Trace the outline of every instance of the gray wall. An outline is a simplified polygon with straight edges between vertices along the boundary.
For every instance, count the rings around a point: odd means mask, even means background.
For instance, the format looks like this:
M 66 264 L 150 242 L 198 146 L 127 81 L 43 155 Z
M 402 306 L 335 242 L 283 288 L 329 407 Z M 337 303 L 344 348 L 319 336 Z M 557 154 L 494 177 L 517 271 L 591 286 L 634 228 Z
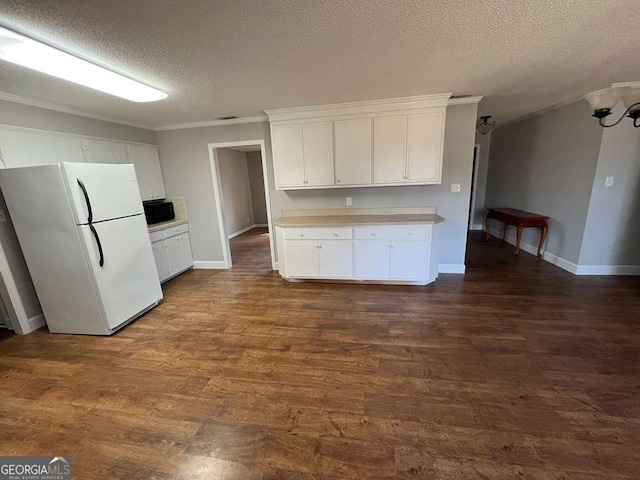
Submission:
M 353 197 L 353 207 L 386 207 L 437 206 L 439 212 L 446 220 L 442 229 L 441 255 L 440 264 L 464 264 L 470 193 L 470 187 L 477 104 L 448 107 L 447 112 L 442 185 L 425 186 L 387 187 L 298 191 L 276 191 L 274 186 L 273 166 L 268 122 L 254 123 L 157 132 L 158 142 L 168 196 L 184 196 L 189 210 L 192 247 L 196 261 L 222 261 L 223 256 L 216 214 L 207 143 L 261 139 L 265 140 L 272 215 L 276 219 L 284 209 L 345 207 L 345 196 Z M 451 193 L 451 183 L 462 183 L 461 193 Z
M 0 124 L 24 127 L 129 141 L 156 144 L 156 135 L 154 131 L 146 130 L 54 111 L 0 100 Z M 42 312 L 12 224 L 10 220 L 0 224 L 0 243 L 5 252 L 11 271 L 24 307 L 29 318 L 35 317 Z M 7 211 L 4 199 L 0 194 L 0 209 Z
M 614 128 L 604 129 L 599 157 L 592 190 L 580 260 L 581 265 L 640 265 L 640 131 L 634 128 L 630 119 L 626 119 Z M 605 179 L 609 176 L 615 176 L 613 187 L 605 187 Z M 618 118 L 625 110 L 619 105 L 614 111 L 613 117 Z
M 547 252 L 577 264 L 579 260 L 588 209 L 602 137 L 603 130 L 592 117 L 587 102 L 579 101 L 563 107 L 507 125 L 492 132 L 486 199 L 486 207 L 508 207 L 526 210 L 549 216 L 549 235 L 546 246 Z M 536 229 L 526 229 L 522 240 L 536 246 L 540 234 Z
M 0 124 L 63 132 L 74 134 L 99 137 L 151 144 L 156 144 L 156 132 L 148 130 L 79 116 L 11 102 L 0 99 Z
M 478 157 L 476 160 L 476 189 L 473 195 L 475 199 L 474 211 L 470 213 L 472 217 L 471 228 L 473 229 L 480 230 L 484 229 L 484 220 L 486 211 L 485 206 L 486 189 L 491 139 L 491 132 L 485 135 L 476 134 L 475 138 L 475 142 L 479 149 Z
M 222 207 L 225 217 L 225 231 L 228 236 L 254 224 L 246 153 L 229 149 L 222 148 L 217 150 L 221 187 L 222 185 Z
M 260 225 L 267 225 L 267 213 L 265 192 L 261 153 L 259 152 L 247 152 L 247 162 L 251 195 L 254 223 Z

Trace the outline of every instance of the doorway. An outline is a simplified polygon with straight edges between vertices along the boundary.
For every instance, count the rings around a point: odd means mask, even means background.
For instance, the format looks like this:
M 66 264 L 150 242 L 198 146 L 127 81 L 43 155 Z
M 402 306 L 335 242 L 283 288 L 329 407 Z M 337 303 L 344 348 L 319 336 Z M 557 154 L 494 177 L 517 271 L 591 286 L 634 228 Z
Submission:
M 273 225 L 271 215 L 267 168 L 264 139 L 233 142 L 216 143 L 208 144 L 219 229 L 223 252 L 224 268 L 232 268 L 235 257 L 237 262 L 247 268 L 253 265 L 257 268 L 265 264 L 276 270 L 274 250 Z M 268 258 L 266 255 L 268 240 Z M 252 255 L 256 258 L 253 262 Z

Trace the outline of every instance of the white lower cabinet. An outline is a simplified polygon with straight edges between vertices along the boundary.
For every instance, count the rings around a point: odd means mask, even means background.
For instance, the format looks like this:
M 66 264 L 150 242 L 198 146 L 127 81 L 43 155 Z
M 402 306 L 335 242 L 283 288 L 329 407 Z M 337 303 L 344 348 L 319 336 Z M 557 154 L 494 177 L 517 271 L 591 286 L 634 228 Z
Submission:
M 391 281 L 405 283 L 427 284 L 435 280 L 437 276 L 438 254 L 437 249 L 440 226 L 437 224 L 429 225 L 357 227 L 345 228 L 312 227 L 306 228 L 287 228 L 279 227 L 277 231 L 279 251 L 283 250 L 283 261 L 279 265 L 281 275 L 288 279 L 328 279 L 376 281 Z
M 184 224 L 151 233 L 152 248 L 154 255 L 159 276 L 161 283 L 193 267 L 193 260 L 188 230 L 188 225 Z

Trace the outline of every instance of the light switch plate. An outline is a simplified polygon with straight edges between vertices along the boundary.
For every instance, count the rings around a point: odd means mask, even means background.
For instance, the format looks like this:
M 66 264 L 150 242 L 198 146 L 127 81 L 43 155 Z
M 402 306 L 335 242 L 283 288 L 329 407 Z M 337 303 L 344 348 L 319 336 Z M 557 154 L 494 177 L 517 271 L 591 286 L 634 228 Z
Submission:
M 457 193 L 461 191 L 461 184 L 457 183 L 451 185 L 451 192 Z
M 352 197 L 346 197 L 346 205 L 348 206 L 352 206 Z
M 607 176 L 605 180 L 605 187 L 609 187 L 613 185 L 614 181 L 614 176 Z

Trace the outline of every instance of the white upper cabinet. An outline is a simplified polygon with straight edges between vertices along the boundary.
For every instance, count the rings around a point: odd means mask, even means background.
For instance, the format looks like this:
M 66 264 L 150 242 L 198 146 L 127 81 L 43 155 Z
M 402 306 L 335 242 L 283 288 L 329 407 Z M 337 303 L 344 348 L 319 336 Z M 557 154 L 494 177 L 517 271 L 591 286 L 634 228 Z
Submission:
M 85 157 L 86 141 L 80 138 L 74 137 L 44 137 L 44 141 L 47 152 L 47 159 L 48 163 L 52 164 L 64 162 L 70 162 L 81 163 L 85 162 Z
M 273 157 L 277 189 L 368 187 L 415 184 L 425 185 L 441 183 L 446 110 L 451 94 L 444 94 L 381 100 L 266 111 L 271 125 Z M 478 103 L 480 97 L 453 100 L 454 103 Z
M 87 141 L 86 153 L 87 155 L 87 161 L 91 163 L 116 164 L 124 164 L 131 163 L 128 154 L 128 145 L 123 143 L 106 141 L 93 139 Z
M 162 199 L 166 197 L 158 151 L 157 147 L 138 145 L 130 145 L 130 159 L 135 168 L 141 196 L 143 201 Z
M 279 160 L 276 164 L 276 183 L 279 188 L 316 186 L 332 186 L 334 182 L 333 151 L 333 122 L 311 122 L 302 124 L 298 123 L 273 126 L 272 131 L 273 153 Z
M 47 150 L 47 145 L 43 136 L 37 135 L 30 132 L 4 131 L 0 131 L 0 152 L 5 168 L 11 168 L 42 165 L 49 163 L 49 156 Z
M 407 133 L 407 115 L 392 116 L 378 117 L 374 118 L 374 183 L 397 183 L 405 181 L 406 177 L 406 155 Z
M 323 122 L 314 122 L 302 124 L 303 139 L 303 150 L 305 177 L 305 185 L 310 186 L 332 186 L 334 182 L 333 139 L 333 124 L 329 121 Z
M 279 159 L 275 166 L 276 184 L 281 187 L 300 186 L 305 186 L 302 127 L 301 123 L 300 124 L 280 125 L 272 127 L 273 156 Z
M 436 111 L 418 114 L 408 116 L 407 159 L 407 182 L 423 183 L 427 182 L 440 183 L 444 140 L 444 126 L 445 115 L 444 111 Z
M 335 161 L 336 183 L 341 186 L 366 185 L 371 183 L 372 179 L 372 118 L 367 118 L 335 121 Z

